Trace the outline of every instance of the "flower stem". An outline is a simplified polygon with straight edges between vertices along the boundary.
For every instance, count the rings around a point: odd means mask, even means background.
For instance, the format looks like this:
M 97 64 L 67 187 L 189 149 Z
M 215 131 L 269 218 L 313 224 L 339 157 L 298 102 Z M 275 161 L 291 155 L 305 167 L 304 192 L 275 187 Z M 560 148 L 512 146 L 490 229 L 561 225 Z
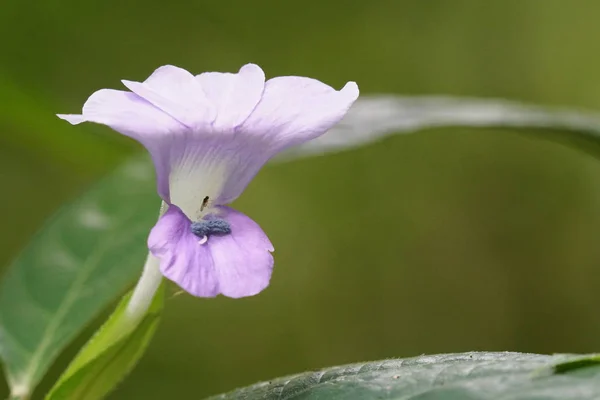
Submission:
M 159 260 L 149 252 L 141 276 L 136 286 L 133 291 L 126 310 L 126 314 L 130 322 L 137 323 L 145 314 L 152 301 L 153 298 L 162 281 L 163 277 L 160 271 L 159 264 Z M 161 217 L 169 206 L 163 202 L 160 209 L 159 218 Z
M 136 322 L 144 316 L 151 303 L 154 296 L 162 281 L 163 277 L 159 268 L 159 260 L 151 254 L 149 253 L 144 266 L 142 274 L 133 292 L 126 310 L 126 314 L 130 321 Z
M 27 395 L 15 395 L 11 394 L 7 399 L 8 400 L 28 400 L 29 398 L 29 396 Z

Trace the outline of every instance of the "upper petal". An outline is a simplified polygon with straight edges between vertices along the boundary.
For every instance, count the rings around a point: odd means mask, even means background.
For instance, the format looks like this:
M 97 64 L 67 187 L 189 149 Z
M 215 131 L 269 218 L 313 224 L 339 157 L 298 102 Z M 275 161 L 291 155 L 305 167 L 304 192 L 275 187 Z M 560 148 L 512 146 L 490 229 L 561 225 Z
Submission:
M 58 114 L 59 117 L 73 124 L 84 122 L 92 122 L 106 125 L 119 132 L 140 141 L 144 145 L 166 134 L 179 132 L 185 129 L 183 125 L 159 109 L 133 93 L 109 89 L 101 89 L 92 94 L 85 103 L 81 115 L 71 114 Z
M 184 69 L 168 65 L 159 68 L 144 82 L 123 81 L 135 93 L 104 89 L 93 94 L 85 104 L 82 115 L 59 115 L 73 124 L 88 121 L 105 124 L 122 133 L 140 141 L 150 152 L 156 168 L 158 193 L 166 202 L 177 204 L 189 218 L 199 218 L 204 198 L 209 198 L 212 205 L 226 204 L 236 199 L 263 165 L 279 151 L 321 135 L 341 119 L 358 95 L 358 87 L 351 81 L 340 92 L 314 79 L 290 76 L 271 79 L 265 83 L 263 70 L 253 64 L 246 64 L 237 74 L 212 72 L 194 76 Z
M 166 213 L 161 217 L 151 232 L 148 242 L 150 250 L 160 261 L 160 267 L 164 276 L 175 282 L 190 294 L 200 297 L 213 297 L 220 294 L 236 298 L 255 295 L 268 286 L 273 266 L 272 245 L 260 227 L 248 217 L 230 208 L 222 207 L 222 216 L 230 223 L 232 234 L 224 236 L 211 236 L 206 243 L 200 245 L 199 240 L 190 230 L 191 221 L 175 206 L 170 206 Z
M 324 133 L 334 125 L 339 122 L 359 95 L 358 86 L 353 82 L 349 82 L 339 91 L 317 80 L 303 77 L 289 76 L 270 79 L 266 83 L 262 98 L 250 116 L 239 129 L 243 131 L 266 137 L 279 149 L 290 147 L 314 138 Z
M 157 179 L 157 190 L 159 194 L 165 201 L 169 201 L 170 149 L 172 142 L 181 141 L 189 130 L 186 126 L 136 94 L 129 92 L 107 89 L 101 89 L 91 95 L 85 103 L 81 115 L 69 114 L 65 115 L 59 114 L 59 117 L 71 123 L 76 124 L 87 121 L 106 125 L 117 131 L 138 141 L 147 148 L 152 157 L 155 167 Z
M 216 115 L 215 107 L 209 101 L 200 84 L 193 75 L 184 69 L 170 65 L 166 65 L 155 70 L 153 74 L 142 83 L 125 80 L 121 81 L 127 88 L 173 117 L 188 127 L 194 129 L 204 129 L 212 123 Z
M 265 81 L 265 77 L 264 73 L 260 67 L 254 64 L 247 64 L 242 67 L 237 74 L 230 73 L 208 72 L 200 74 L 196 78 L 209 100 L 216 109 L 216 117 L 212 124 L 212 128 L 216 130 L 222 130 L 233 129 L 243 123 L 251 113 L 261 98 L 264 89 Z

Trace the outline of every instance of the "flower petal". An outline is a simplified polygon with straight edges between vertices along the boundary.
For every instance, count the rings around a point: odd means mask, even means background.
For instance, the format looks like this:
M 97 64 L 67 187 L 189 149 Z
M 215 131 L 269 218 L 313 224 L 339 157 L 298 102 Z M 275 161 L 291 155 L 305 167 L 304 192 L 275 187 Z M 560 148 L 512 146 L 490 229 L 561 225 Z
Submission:
M 272 244 L 259 226 L 244 214 L 227 207 L 219 207 L 220 216 L 230 223 L 232 232 L 230 235 L 209 237 L 206 243 L 200 245 L 199 240 L 191 231 L 191 222 L 177 206 L 170 206 L 166 213 L 161 217 L 151 232 L 148 242 L 149 248 L 153 255 L 160 259 L 160 267 L 164 276 L 173 281 L 189 293 L 198 297 L 213 297 L 220 294 L 230 297 L 237 298 L 255 295 L 268 286 L 273 267 Z
M 214 106 L 209 102 L 202 88 L 193 75 L 184 69 L 170 65 L 157 68 L 152 75 L 142 83 L 124 80 L 122 82 L 127 88 L 173 117 L 188 127 L 194 129 L 206 129 L 216 117 Z
M 224 212 L 221 216 L 230 223 L 232 231 L 231 235 L 210 237 L 208 243 L 214 263 L 219 276 L 220 292 L 229 297 L 236 298 L 254 295 L 259 293 L 269 285 L 274 263 L 272 253 L 274 249 L 270 241 L 258 224 L 244 214 L 229 207 L 218 207 Z
M 109 89 L 101 89 L 91 95 L 85 103 L 83 107 L 82 115 L 69 114 L 65 115 L 59 114 L 59 117 L 73 124 L 84 122 L 92 122 L 106 125 L 115 130 L 140 142 L 148 150 L 152 157 L 156 169 L 158 193 L 165 201 L 169 201 L 169 188 L 170 158 L 169 153 L 170 143 L 177 138 L 185 138 L 187 127 L 169 115 L 134 93 Z
M 208 72 L 196 76 L 197 81 L 199 82 L 211 103 L 215 106 L 217 115 L 212 125 L 215 130 L 222 130 L 233 129 L 243 123 L 251 113 L 261 98 L 264 89 L 265 81 L 265 77 L 264 73 L 260 67 L 254 64 L 247 64 L 241 68 L 237 74 L 230 73 Z
M 206 198 L 211 206 L 227 204 L 236 199 L 264 164 L 279 151 L 321 135 L 341 119 L 358 95 L 358 86 L 350 81 L 340 92 L 314 79 L 290 76 L 271 79 L 265 83 L 263 70 L 253 64 L 246 64 L 237 74 L 211 72 L 194 76 L 184 69 L 169 65 L 158 68 L 145 82 L 122 81 L 134 93 L 104 89 L 93 94 L 86 103 L 82 115 L 59 115 L 73 124 L 88 121 L 105 124 L 122 133 L 138 140 L 149 150 L 156 168 L 158 193 L 167 203 L 176 204 L 192 221 L 202 217 Z
M 186 128 L 171 117 L 138 96 L 129 92 L 107 89 L 101 89 L 92 94 L 85 103 L 81 115 L 69 114 L 61 114 L 57 116 L 75 125 L 84 122 L 92 122 L 106 125 L 123 134 L 139 141 L 145 145 L 154 138 L 171 133 L 182 131 Z
M 240 128 L 240 130 L 269 138 L 276 145 L 279 150 L 307 141 L 323 134 L 335 124 L 339 122 L 359 95 L 358 86 L 353 82 L 348 82 L 339 92 L 318 80 L 302 77 L 289 76 L 273 78 L 267 81 L 262 98 L 251 115 Z

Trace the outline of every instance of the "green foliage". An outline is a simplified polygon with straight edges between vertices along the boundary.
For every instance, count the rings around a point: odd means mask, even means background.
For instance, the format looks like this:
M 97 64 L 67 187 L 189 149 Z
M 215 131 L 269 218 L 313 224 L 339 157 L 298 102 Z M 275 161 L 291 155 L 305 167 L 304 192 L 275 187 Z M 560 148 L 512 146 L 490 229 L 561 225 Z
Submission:
M 11 266 L 2 284 L 0 292 L 0 352 L 12 394 L 26 397 L 30 394 L 62 349 L 103 309 L 129 286 L 141 270 L 146 251 L 145 240 L 158 212 L 159 201 L 155 194 L 152 170 L 148 164 L 139 160 L 133 160 L 103 180 L 74 203 L 63 208 L 36 236 Z
M 598 291 L 598 166 L 587 158 L 542 142 L 525 140 L 505 130 L 459 129 L 396 139 L 350 154 L 264 171 L 240 201 L 263 226 L 276 245 L 278 269 L 270 289 L 258 298 L 245 301 L 179 299 L 171 310 L 165 340 L 157 342 L 142 370 L 114 398 L 161 399 L 215 393 L 285 371 L 387 356 L 475 348 L 589 352 L 597 349 L 600 326 L 597 317 Z M 160 1 L 128 2 L 24 2 L 8 0 L 0 11 L 4 78 L 0 92 L 5 112 L 0 111 L 3 203 L 2 257 L 12 257 L 44 216 L 81 186 L 72 176 L 93 167 L 98 172 L 108 169 L 94 142 L 83 137 L 94 130 L 109 138 L 118 136 L 101 127 L 74 128 L 54 119 L 55 112 L 77 112 L 88 95 L 100 87 L 121 88 L 119 78 L 141 80 L 157 66 L 171 62 L 197 72 L 212 70 L 232 71 L 247 61 L 259 62 L 268 74 L 307 74 L 338 87 L 349 79 L 357 80 L 364 93 L 441 93 L 512 98 L 548 104 L 570 104 L 598 109 L 600 94 L 596 80 L 600 57 L 594 50 L 600 28 L 596 22 L 600 3 L 524 2 L 433 1 L 327 2 L 308 0 L 301 4 L 276 1 L 231 3 L 205 1 L 174 4 Z M 44 109 L 17 100 L 19 93 L 5 88 L 5 83 L 44 101 Z M 153 379 L 167 367 L 171 373 L 161 379 Z M 570 329 L 555 329 L 558 320 Z M 208 345 L 189 346 L 189 340 Z
M 136 159 L 110 175 L 72 205 L 65 207 L 34 239 L 12 266 L 4 282 L 0 299 L 0 354 L 4 361 L 9 382 L 14 394 L 30 393 L 60 352 L 100 310 L 104 308 L 135 279 L 139 273 L 145 250 L 145 239 L 157 213 L 157 204 L 151 164 L 147 159 Z M 383 97 L 360 100 L 345 121 L 322 138 L 279 158 L 283 161 L 362 145 L 392 132 L 407 132 L 438 125 L 556 127 L 573 130 L 585 145 L 591 139 L 596 140 L 600 118 L 568 111 L 554 112 L 550 110 L 505 102 L 431 98 L 411 99 Z M 383 114 L 372 111 L 377 110 L 386 110 Z
M 583 356 L 579 357 L 563 362 L 557 364 L 553 366 L 554 372 L 560 374 L 572 372 L 587 367 L 600 365 L 600 355 L 594 354 L 595 355 Z
M 102 398 L 117 385 L 134 366 L 146 349 L 156 329 L 164 303 L 164 287 L 161 286 L 157 292 L 150 307 L 141 321 L 135 321 L 134 327 L 126 314 L 127 305 L 131 294 L 125 295 L 114 312 L 106 323 L 87 344 L 73 361 L 46 398 L 48 400 L 97 400 Z
M 472 353 L 421 356 L 414 358 L 362 363 L 309 372 L 262 383 L 211 398 L 210 400 L 255 400 L 315 400 L 319 399 L 336 400 L 365 400 L 369 399 L 392 400 L 471 400 L 502 399 L 523 400 L 592 400 L 600 398 L 600 368 L 582 369 L 567 375 L 552 375 L 552 364 L 575 357 L 563 355 L 552 356 L 515 353 Z
M 559 107 L 545 107 L 498 99 L 483 99 L 440 96 L 369 95 L 359 98 L 342 122 L 325 134 L 292 150 L 282 158 L 304 157 L 310 154 L 322 154 L 354 148 L 400 133 L 412 133 L 422 130 L 440 127 L 476 127 L 553 129 L 542 134 L 532 130 L 526 131 L 542 139 L 558 141 L 600 157 L 600 114 Z

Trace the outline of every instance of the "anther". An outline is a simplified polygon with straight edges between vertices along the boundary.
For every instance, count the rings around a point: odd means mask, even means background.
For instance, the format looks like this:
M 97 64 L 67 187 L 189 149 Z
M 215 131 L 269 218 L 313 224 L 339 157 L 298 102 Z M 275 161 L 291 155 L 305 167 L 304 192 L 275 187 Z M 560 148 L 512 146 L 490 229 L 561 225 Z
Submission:
M 201 238 L 200 244 L 205 243 L 210 235 L 225 235 L 230 234 L 232 230 L 230 224 L 226 220 L 218 218 L 212 218 L 208 219 L 202 220 L 192 223 L 191 228 L 192 233 Z

